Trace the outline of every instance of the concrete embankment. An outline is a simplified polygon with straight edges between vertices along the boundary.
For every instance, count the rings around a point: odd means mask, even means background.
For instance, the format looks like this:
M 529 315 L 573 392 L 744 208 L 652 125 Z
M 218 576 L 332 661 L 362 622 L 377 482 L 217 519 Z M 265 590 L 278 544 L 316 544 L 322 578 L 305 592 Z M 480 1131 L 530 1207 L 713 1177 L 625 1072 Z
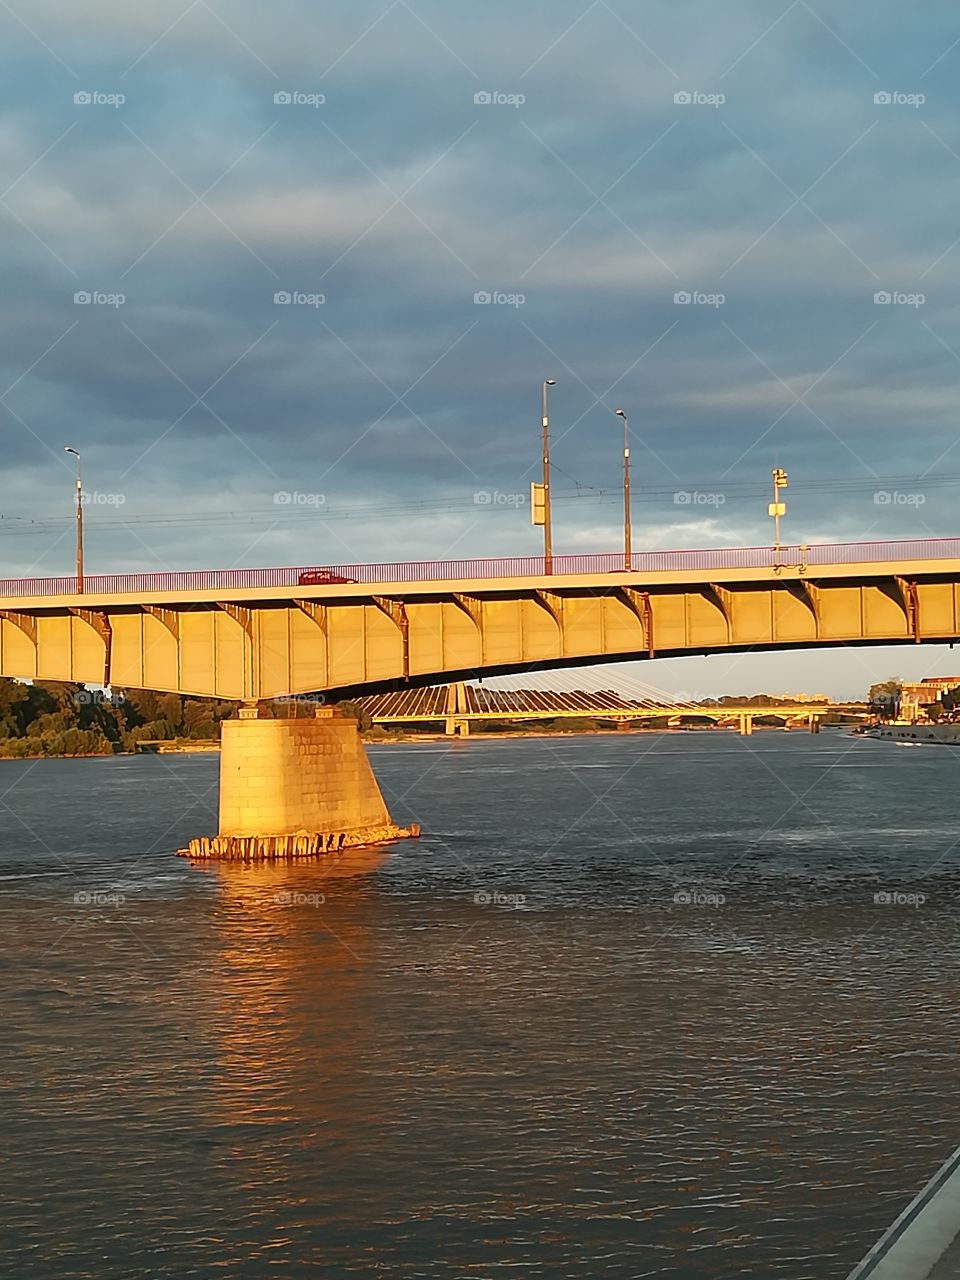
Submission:
M 849 1276 L 847 1280 L 957 1280 L 960 1275 L 960 1148 L 944 1164 Z

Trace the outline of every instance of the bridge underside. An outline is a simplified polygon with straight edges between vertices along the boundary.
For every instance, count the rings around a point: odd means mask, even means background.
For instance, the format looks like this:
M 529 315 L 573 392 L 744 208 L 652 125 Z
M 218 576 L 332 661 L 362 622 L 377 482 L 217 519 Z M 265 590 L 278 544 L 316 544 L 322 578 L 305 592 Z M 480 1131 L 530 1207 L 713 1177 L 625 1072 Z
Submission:
M 954 642 L 960 635 L 960 567 L 951 562 L 950 571 L 896 573 L 871 564 L 863 573 L 784 579 L 765 572 L 725 581 L 634 582 L 627 578 L 494 580 L 438 584 L 244 590 L 217 598 L 193 592 L 134 601 L 128 596 L 8 598 L 0 601 L 0 675 L 105 684 L 242 700 L 324 691 L 341 697 L 493 675 L 685 655 L 801 648 Z

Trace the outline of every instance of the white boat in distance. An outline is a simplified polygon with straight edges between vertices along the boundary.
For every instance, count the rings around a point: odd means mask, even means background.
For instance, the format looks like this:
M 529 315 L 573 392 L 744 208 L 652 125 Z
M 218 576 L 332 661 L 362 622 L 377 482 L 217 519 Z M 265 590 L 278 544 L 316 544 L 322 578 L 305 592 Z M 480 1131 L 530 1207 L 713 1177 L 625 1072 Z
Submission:
M 932 743 L 960 746 L 960 723 L 925 723 L 892 721 L 894 722 L 881 722 L 861 731 L 863 736 L 875 739 L 891 740 L 896 742 L 917 744 Z

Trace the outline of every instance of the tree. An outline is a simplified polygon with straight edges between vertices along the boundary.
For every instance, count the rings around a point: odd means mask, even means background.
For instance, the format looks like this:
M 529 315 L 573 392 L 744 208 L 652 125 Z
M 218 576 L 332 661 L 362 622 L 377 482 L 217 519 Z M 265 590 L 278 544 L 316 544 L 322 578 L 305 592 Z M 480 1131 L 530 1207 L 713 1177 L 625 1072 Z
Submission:
M 134 731 L 138 740 L 172 740 L 178 736 L 179 726 L 170 721 L 156 720 L 139 727 Z
M 168 721 L 178 727 L 182 724 L 183 714 L 183 702 L 180 694 L 170 693 L 160 695 L 157 719 Z
M 369 729 L 372 725 L 372 717 L 369 711 L 355 702 L 347 700 L 338 704 L 338 710 L 344 715 L 350 716 L 357 720 L 358 724 L 358 728 L 361 732 Z
M 899 701 L 903 682 L 900 678 L 890 678 L 884 681 L 871 685 L 868 694 L 868 702 L 873 710 L 888 713 L 895 708 Z
M 207 717 L 207 719 L 194 721 L 190 726 L 187 736 L 193 740 L 199 740 L 210 741 L 218 739 L 220 735 L 219 723 Z
M 160 718 L 159 697 L 156 693 L 146 690 L 133 689 L 117 691 L 123 699 L 127 717 L 127 725 L 131 728 Z

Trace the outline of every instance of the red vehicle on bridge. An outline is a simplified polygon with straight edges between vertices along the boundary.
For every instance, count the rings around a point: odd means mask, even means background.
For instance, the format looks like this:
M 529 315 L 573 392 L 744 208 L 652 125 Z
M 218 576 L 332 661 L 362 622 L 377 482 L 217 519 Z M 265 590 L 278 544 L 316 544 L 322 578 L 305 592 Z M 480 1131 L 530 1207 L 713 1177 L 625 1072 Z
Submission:
M 334 585 L 350 583 L 356 580 L 338 575 L 329 569 L 319 568 L 303 569 L 298 575 L 298 585 Z

